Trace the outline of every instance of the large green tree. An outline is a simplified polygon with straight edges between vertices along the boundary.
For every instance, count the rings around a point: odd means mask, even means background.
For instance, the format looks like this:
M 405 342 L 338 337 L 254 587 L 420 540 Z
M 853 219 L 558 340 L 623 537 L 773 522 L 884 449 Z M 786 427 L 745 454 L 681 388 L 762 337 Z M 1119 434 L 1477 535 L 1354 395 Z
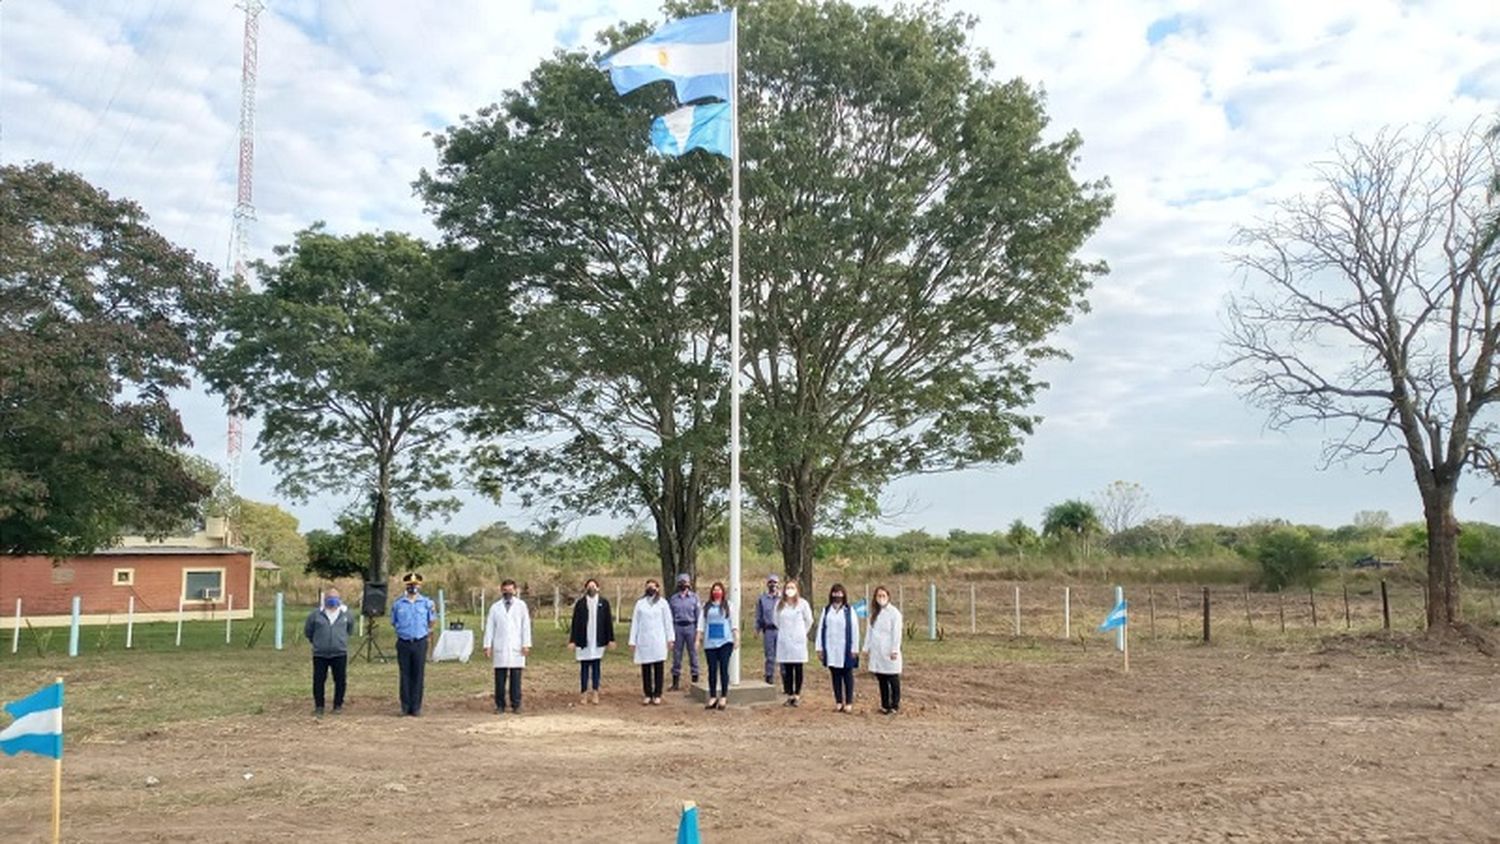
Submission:
M 543 62 L 522 87 L 437 137 L 440 164 L 418 184 L 447 239 L 467 252 L 468 313 L 480 315 L 468 336 L 455 344 L 472 353 L 464 395 L 481 412 L 472 427 L 483 443 L 477 454 L 487 484 L 514 488 L 526 504 L 543 503 L 555 515 L 650 513 L 664 580 L 681 571 L 694 573 L 705 529 L 721 505 L 726 441 L 727 225 L 723 207 L 728 172 L 724 161 L 697 154 L 675 161 L 651 153 L 647 133 L 652 117 L 671 107 L 667 94 L 656 85 L 621 99 L 588 55 L 575 51 Z M 619 44 L 646 34 L 645 26 L 610 34 Z M 506 338 L 491 329 L 515 319 L 520 335 Z
M 236 498 L 234 509 L 233 531 L 235 543 L 254 549 L 257 557 L 274 563 L 283 569 L 298 569 L 308 564 L 308 541 L 299 531 L 299 522 L 297 517 L 274 504 Z
M 177 449 L 190 443 L 169 395 L 188 385 L 191 371 L 213 332 L 213 303 L 227 286 L 214 269 L 168 241 L 147 225 L 147 217 L 135 203 L 112 198 L 74 174 L 44 164 L 0 167 L 0 553 L 81 554 L 109 544 L 127 529 L 162 535 L 199 516 L 199 503 L 211 490 L 187 468 Z
M 372 536 L 364 575 L 377 583 L 388 579 L 392 510 L 397 506 L 415 518 L 456 505 L 444 492 L 453 489 L 455 407 L 445 332 L 461 321 L 454 312 L 451 276 L 441 258 L 419 240 L 399 233 L 334 236 L 318 226 L 298 234 L 293 244 L 276 248 L 277 262 L 256 265 L 263 290 L 239 292 L 226 312 L 223 338 L 204 367 L 216 390 L 226 393 L 238 387 L 242 412 L 263 418 L 257 444 L 261 454 L 280 474 L 279 490 L 303 501 L 320 492 L 354 493 L 369 508 Z
M 745 257 L 749 392 L 746 459 L 753 495 L 774 521 L 787 574 L 810 581 L 815 528 L 826 515 L 869 508 L 892 478 L 1019 461 L 1023 439 L 1039 420 L 1025 411 L 1043 385 L 1035 374 L 1037 362 L 1060 355 L 1048 338 L 1085 306 L 1085 292 L 1105 267 L 1076 255 L 1111 207 L 1104 183 L 1083 183 L 1073 175 L 1082 141 L 1075 132 L 1050 132 L 1040 93 L 1020 80 L 995 81 L 990 60 L 968 42 L 973 19 L 947 14 L 936 3 L 885 11 L 839 2 L 770 0 L 746 5 L 742 16 Z

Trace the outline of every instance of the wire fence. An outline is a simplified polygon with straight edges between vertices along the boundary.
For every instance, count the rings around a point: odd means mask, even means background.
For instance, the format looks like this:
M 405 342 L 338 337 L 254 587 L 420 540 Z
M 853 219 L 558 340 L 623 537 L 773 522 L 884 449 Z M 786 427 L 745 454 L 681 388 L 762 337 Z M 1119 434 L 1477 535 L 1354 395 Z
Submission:
M 876 585 L 885 585 L 903 616 L 908 637 L 935 640 L 976 636 L 1068 640 L 1091 636 L 1115 604 L 1117 588 L 1127 600 L 1133 640 L 1219 640 L 1224 638 L 1314 635 L 1339 632 L 1416 631 L 1426 628 L 1426 591 L 1420 584 L 1364 578 L 1315 588 L 1266 592 L 1243 586 L 1180 584 L 1128 584 L 1118 587 L 1096 584 L 979 581 L 967 582 L 903 579 L 845 585 L 851 601 L 870 601 Z M 36 625 L 22 613 L 6 618 L 10 629 L 0 630 L 0 656 L 70 656 L 97 651 L 232 648 L 306 650 L 301 625 L 321 596 L 308 594 L 295 601 L 283 594 L 255 608 L 253 618 L 184 614 L 175 621 L 134 622 L 127 614 L 105 614 L 105 621 L 58 626 L 56 616 Z M 479 630 L 498 592 L 482 588 L 453 596 L 440 589 L 434 597 L 443 626 Z M 521 591 L 531 610 L 534 624 L 566 629 L 578 594 L 555 585 Z M 613 603 L 616 622 L 628 625 L 642 585 L 637 578 L 600 578 L 601 593 Z M 1479 623 L 1500 623 L 1496 589 L 1487 585 L 1465 586 L 1464 616 Z M 743 584 L 740 619 L 746 630 L 753 623 L 756 600 L 765 591 L 762 583 Z M 362 646 L 369 620 L 360 615 L 357 647 Z M 373 623 L 390 638 L 382 615 Z M 279 636 L 275 605 L 281 597 Z M 814 607 L 824 604 L 823 596 L 813 596 Z

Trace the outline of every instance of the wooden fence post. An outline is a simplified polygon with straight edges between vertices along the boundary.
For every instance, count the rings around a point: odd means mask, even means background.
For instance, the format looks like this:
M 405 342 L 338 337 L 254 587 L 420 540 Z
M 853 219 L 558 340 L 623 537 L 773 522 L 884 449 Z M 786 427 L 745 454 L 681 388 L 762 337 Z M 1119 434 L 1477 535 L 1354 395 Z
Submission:
M 1021 591 L 1019 585 L 1014 587 L 1014 635 L 1018 637 L 1021 635 L 1021 612 L 1020 599 Z
M 1312 587 L 1309 587 L 1309 599 L 1310 603 L 1312 624 L 1314 628 L 1318 627 L 1317 611 L 1314 591 Z
M 1175 610 L 1177 633 L 1180 637 L 1183 633 L 1182 620 L 1183 615 L 1181 589 L 1180 585 L 1175 587 L 1175 597 L 1176 601 L 1175 606 Z
M 1148 596 L 1149 628 L 1151 639 L 1156 640 L 1155 616 L 1154 597 L 1154 588 L 1148 586 Z
M 975 584 L 971 583 L 970 598 L 971 634 L 977 633 L 977 589 Z
M 1063 604 L 1064 640 L 1071 640 L 1071 587 L 1064 587 Z
M 1243 593 L 1245 605 L 1247 622 L 1247 628 L 1253 632 L 1253 619 L 1252 615 L 1249 590 L 1248 586 L 1243 587 Z
M 1279 587 L 1277 591 L 1278 607 L 1278 612 L 1280 631 L 1283 635 L 1286 631 L 1283 590 Z
M 1205 644 L 1211 642 L 1211 609 L 1210 588 L 1205 586 L 1202 591 L 1202 602 L 1203 640 Z
M 1343 599 L 1346 621 L 1346 629 L 1352 629 L 1352 619 L 1349 602 L 1347 582 L 1343 586 Z
M 1380 583 L 1382 610 L 1383 629 L 1389 631 L 1391 626 L 1390 623 L 1390 610 L 1386 580 L 1382 579 Z

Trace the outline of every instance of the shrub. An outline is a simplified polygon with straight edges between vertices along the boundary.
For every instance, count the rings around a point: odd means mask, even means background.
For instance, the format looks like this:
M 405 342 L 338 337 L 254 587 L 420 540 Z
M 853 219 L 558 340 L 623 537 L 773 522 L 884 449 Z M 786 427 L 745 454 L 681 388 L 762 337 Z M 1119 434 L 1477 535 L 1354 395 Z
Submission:
M 1288 527 L 1276 527 L 1260 536 L 1250 550 L 1251 557 L 1260 565 L 1262 583 L 1265 588 L 1278 590 L 1290 585 L 1313 586 L 1318 578 L 1318 566 L 1322 555 L 1319 544 L 1302 530 Z

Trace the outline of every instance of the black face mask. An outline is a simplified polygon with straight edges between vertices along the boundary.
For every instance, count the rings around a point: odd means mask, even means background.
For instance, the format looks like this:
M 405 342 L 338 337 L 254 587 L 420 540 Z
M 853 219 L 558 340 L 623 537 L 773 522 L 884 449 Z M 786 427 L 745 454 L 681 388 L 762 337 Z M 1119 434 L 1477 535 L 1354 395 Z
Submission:
M 416 594 L 418 590 L 418 587 L 414 585 L 407 585 L 406 590 L 407 594 Z
M 834 595 L 831 599 L 833 604 L 842 604 L 844 601 L 844 595 Z
M 645 591 L 646 596 L 650 597 L 654 597 L 657 593 L 656 587 L 647 587 Z

